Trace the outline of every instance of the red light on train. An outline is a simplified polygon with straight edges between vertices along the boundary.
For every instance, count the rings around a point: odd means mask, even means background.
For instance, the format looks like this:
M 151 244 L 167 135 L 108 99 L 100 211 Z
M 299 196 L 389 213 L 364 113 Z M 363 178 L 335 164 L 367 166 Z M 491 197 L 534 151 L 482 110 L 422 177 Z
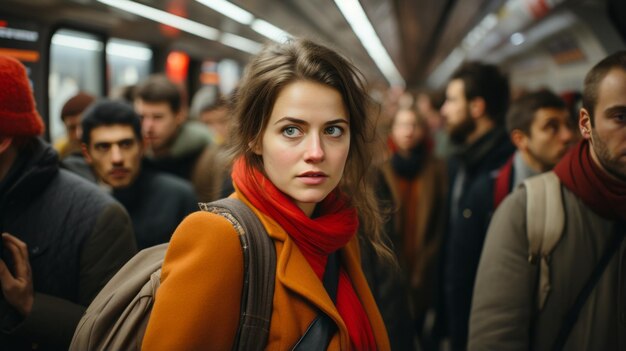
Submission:
M 168 78 L 177 83 L 184 83 L 187 78 L 188 69 L 189 65 L 189 57 L 186 53 L 179 51 L 173 51 L 168 54 L 166 62 L 166 74 Z

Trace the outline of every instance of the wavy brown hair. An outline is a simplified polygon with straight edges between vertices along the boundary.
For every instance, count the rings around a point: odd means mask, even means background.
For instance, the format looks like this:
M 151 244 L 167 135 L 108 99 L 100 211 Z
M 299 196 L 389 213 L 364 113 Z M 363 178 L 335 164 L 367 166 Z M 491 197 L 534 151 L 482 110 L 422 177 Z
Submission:
M 364 78 L 357 68 L 335 51 L 306 39 L 294 39 L 282 44 L 269 45 L 253 58 L 246 68 L 235 97 L 233 114 L 234 120 L 231 139 L 233 157 L 243 156 L 247 164 L 263 172 L 262 158 L 251 150 L 260 142 L 276 100 L 283 88 L 292 83 L 299 81 L 311 81 L 331 87 L 340 93 L 349 116 L 351 138 L 349 152 L 343 176 L 339 186 L 344 193 L 349 195 L 351 204 L 358 211 L 361 224 L 361 231 L 372 243 L 376 251 L 381 257 L 393 260 L 393 255 L 383 241 L 382 226 L 382 218 L 370 180 L 371 164 L 379 147 L 373 118 L 374 104 L 366 92 Z

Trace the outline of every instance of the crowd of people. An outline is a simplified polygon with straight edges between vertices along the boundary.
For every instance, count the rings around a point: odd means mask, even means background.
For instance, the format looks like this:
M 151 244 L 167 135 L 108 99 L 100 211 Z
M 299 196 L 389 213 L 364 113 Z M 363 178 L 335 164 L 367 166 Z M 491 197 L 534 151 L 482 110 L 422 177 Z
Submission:
M 508 77 L 494 64 L 467 61 L 452 74 L 442 91 L 406 91 L 376 103 L 361 75 L 349 61 L 332 50 L 308 40 L 299 39 L 267 47 L 251 59 L 235 92 L 222 96 L 212 87 L 201 88 L 188 105 L 183 88 L 159 73 L 134 86 L 124 98 L 97 98 L 82 91 L 67 101 L 61 112 L 68 136 L 53 147 L 41 137 L 45 127 L 35 105 L 23 64 L 0 54 L 0 261 L 0 348 L 10 350 L 66 350 L 84 310 L 102 287 L 139 250 L 170 241 L 154 306 L 143 342 L 143 349 L 231 349 L 237 338 L 244 268 L 237 229 L 223 216 L 198 211 L 198 203 L 229 197 L 238 199 L 255 212 L 274 244 L 277 258 L 275 286 L 267 350 L 291 349 L 322 322 L 332 325 L 321 349 L 346 350 L 626 350 L 626 232 L 626 51 L 613 53 L 592 67 L 581 86 L 581 102 L 566 99 L 545 87 L 512 99 Z M 533 244 L 527 236 L 529 201 L 524 181 L 555 174 L 562 190 L 565 226 L 551 256 L 538 261 L 528 257 Z M 544 265 L 549 265 L 549 286 L 542 286 Z M 329 288 L 330 271 L 338 277 Z

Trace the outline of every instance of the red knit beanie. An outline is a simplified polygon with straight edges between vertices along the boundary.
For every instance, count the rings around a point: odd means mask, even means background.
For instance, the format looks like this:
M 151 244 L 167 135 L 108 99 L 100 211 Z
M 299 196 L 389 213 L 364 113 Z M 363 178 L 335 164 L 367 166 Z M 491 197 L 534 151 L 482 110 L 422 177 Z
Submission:
M 44 129 L 44 124 L 39 114 L 35 108 L 35 103 L 30 85 L 25 68 L 19 61 L 7 56 L 0 55 L 0 135 L 5 136 L 37 136 L 42 134 Z

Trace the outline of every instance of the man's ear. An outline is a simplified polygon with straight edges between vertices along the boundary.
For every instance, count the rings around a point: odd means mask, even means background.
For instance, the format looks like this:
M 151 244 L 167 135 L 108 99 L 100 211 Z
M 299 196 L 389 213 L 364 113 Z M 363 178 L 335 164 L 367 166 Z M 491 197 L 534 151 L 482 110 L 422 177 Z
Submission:
M 471 99 L 469 103 L 469 109 L 471 117 L 476 118 L 478 118 L 482 116 L 486 113 L 486 105 L 485 100 L 481 97 L 476 97 L 472 99 Z
M 87 145 L 85 143 L 81 143 L 81 151 L 84 158 L 86 160 L 87 164 L 91 165 L 93 162 L 93 160 L 90 155 L 88 151 Z
M 582 135 L 583 138 L 589 140 L 591 139 L 591 132 L 592 128 L 591 123 L 591 117 L 589 113 L 585 108 L 581 108 L 579 115 L 579 121 L 578 126 Z
M 518 149 L 523 151 L 527 149 L 528 145 L 529 138 L 525 133 L 518 129 L 516 129 L 511 132 L 510 137 L 512 142 L 515 146 Z
M 0 154 L 4 153 L 5 151 L 9 149 L 13 142 L 13 138 L 11 137 L 0 137 Z

